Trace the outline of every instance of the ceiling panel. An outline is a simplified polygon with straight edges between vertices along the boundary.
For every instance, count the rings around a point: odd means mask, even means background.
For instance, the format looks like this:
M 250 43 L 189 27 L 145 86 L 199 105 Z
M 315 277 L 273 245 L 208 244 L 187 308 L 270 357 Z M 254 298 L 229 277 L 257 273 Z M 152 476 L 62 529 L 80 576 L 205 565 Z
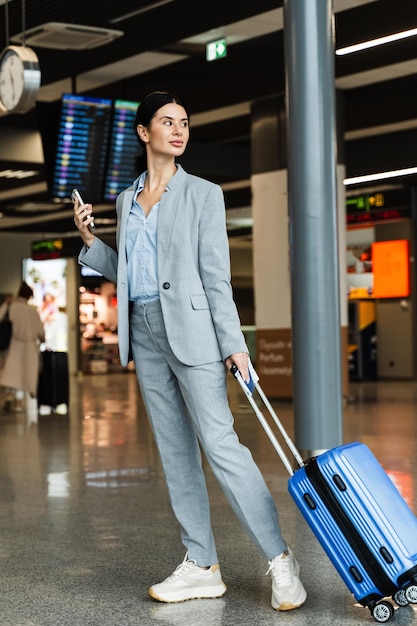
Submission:
M 245 191 L 241 196 L 226 191 L 231 209 L 251 201 L 248 189 L 250 170 L 250 103 L 255 100 L 283 94 L 285 89 L 283 2 L 278 0 L 258 0 L 255 4 L 233 0 L 199 0 L 197 11 L 195 0 L 174 0 L 165 3 L 145 1 L 74 0 L 70 3 L 59 3 L 47 0 L 26 3 L 24 20 L 20 1 L 10 0 L 7 6 L 0 0 L 0 23 L 6 26 L 0 33 L 0 50 L 6 46 L 7 37 L 49 22 L 62 22 L 122 30 L 124 35 L 112 43 L 92 50 L 70 51 L 35 48 L 43 71 L 39 101 L 56 102 L 62 93 L 75 92 L 110 98 L 121 98 L 137 101 L 150 90 L 162 88 L 181 93 L 192 111 L 190 156 L 186 155 L 195 174 L 210 176 L 226 186 L 236 180 Z M 345 130 L 345 142 L 366 140 L 366 155 L 372 167 L 373 144 L 398 146 L 398 133 L 411 132 L 417 127 L 417 42 L 415 38 L 335 59 L 336 86 L 344 97 L 344 117 L 340 122 Z M 34 134 L 39 138 L 39 120 L 35 109 L 24 115 L 0 116 L 0 211 L 5 215 L 0 221 L 0 229 L 34 232 L 65 232 L 73 227 L 69 205 L 49 203 L 45 169 L 39 156 L 39 146 L 21 149 L 22 141 Z M 393 0 L 335 0 L 335 48 L 417 26 L 416 0 L 401 0 L 401 11 Z M 227 57 L 213 63 L 206 63 L 204 49 L 206 41 L 225 36 L 229 44 Z M 113 206 L 96 207 L 104 219 L 113 216 Z M 347 168 L 356 171 L 359 164 L 347 161 Z M 349 158 L 356 158 L 356 149 L 345 151 Z M 19 172 L 33 171 L 32 176 L 19 176 Z M 212 155 L 224 155 L 220 160 Z

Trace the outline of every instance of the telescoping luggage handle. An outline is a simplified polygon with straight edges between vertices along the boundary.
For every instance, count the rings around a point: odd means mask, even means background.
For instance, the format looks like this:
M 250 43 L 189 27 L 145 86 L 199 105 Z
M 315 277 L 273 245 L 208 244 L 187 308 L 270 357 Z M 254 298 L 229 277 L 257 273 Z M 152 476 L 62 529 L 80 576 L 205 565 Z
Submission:
M 284 465 L 291 476 L 295 473 L 292 465 L 287 455 L 277 439 L 268 422 L 256 403 L 253 394 L 253 390 L 256 389 L 265 406 L 276 424 L 286 444 L 294 457 L 296 462 L 300 468 L 304 466 L 304 462 L 298 450 L 286 431 L 269 401 L 258 382 L 258 377 L 250 363 L 250 372 L 251 378 L 248 384 L 244 381 L 236 365 L 233 365 L 230 370 L 233 375 L 237 380 L 248 399 L 255 413 Z

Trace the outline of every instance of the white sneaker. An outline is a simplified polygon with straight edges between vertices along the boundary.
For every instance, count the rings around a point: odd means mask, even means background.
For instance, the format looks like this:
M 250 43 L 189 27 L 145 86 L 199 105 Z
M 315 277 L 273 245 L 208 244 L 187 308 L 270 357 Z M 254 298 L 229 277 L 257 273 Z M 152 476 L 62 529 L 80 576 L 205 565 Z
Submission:
M 208 570 L 197 566 L 195 561 L 188 558 L 188 552 L 183 561 L 170 576 L 160 583 L 154 585 L 149 588 L 148 592 L 151 597 L 161 602 L 179 602 L 192 599 L 205 598 L 215 598 L 223 596 L 227 588 L 222 580 L 220 568 L 218 564 L 212 565 Z
M 272 581 L 272 593 L 271 604 L 274 609 L 283 611 L 297 608 L 305 602 L 307 595 L 299 577 L 300 567 L 290 548 L 287 548 L 287 550 L 269 562 L 269 567 L 267 574 L 271 573 Z
M 50 406 L 46 405 L 40 405 L 38 409 L 39 414 L 43 416 L 48 415 L 49 415 L 52 413 L 52 409 Z

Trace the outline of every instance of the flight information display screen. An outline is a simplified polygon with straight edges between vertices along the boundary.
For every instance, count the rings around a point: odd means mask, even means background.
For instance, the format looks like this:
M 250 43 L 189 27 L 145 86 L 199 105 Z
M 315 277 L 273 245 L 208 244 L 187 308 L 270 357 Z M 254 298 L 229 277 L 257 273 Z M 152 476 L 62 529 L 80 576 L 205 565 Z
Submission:
M 77 188 L 85 202 L 95 202 L 102 199 L 106 167 L 106 161 L 111 122 L 113 103 L 111 99 L 106 99 L 64 94 L 62 100 L 51 194 L 53 198 L 58 199 L 69 198 L 73 188 Z
M 104 191 L 104 201 L 114 201 L 118 194 L 132 184 L 136 176 L 134 169 L 134 160 L 141 150 L 134 129 L 134 124 L 138 102 L 133 102 L 121 100 L 115 100 L 114 105 L 113 120 L 111 128 L 109 154 Z

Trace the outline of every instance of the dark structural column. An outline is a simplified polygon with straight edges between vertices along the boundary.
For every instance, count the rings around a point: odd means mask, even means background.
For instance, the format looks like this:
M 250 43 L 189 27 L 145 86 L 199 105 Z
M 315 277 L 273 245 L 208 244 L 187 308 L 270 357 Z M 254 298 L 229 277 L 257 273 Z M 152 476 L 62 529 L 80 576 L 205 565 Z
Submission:
M 288 192 L 292 297 L 293 378 L 296 444 L 304 453 L 315 454 L 340 444 L 343 436 L 343 429 L 340 321 L 338 237 L 336 179 L 336 142 L 333 17 L 331 0 L 286 0 L 284 4 L 284 33 L 286 64 L 286 87 L 288 131 Z

